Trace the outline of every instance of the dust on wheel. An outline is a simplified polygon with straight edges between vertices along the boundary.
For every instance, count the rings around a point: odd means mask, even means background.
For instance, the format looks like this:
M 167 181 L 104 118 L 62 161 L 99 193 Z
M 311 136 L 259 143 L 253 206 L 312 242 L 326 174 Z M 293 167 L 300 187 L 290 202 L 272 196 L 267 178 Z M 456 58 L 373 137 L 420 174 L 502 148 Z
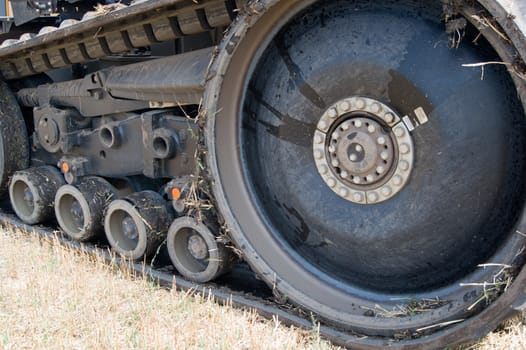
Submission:
M 466 33 L 457 49 L 444 29 L 442 3 L 437 1 L 261 1 L 249 19 L 239 21 L 230 31 L 211 70 L 216 74 L 208 83 L 203 110 L 209 111 L 207 128 L 208 164 L 214 178 L 214 192 L 221 215 L 252 268 L 269 284 L 291 300 L 317 313 L 326 321 L 359 334 L 348 345 L 358 349 L 383 346 L 433 348 L 474 339 L 511 314 L 511 305 L 520 293 L 517 283 L 508 285 L 513 278 L 524 279 L 523 274 L 517 275 L 522 263 L 524 219 L 525 124 L 524 107 L 517 96 L 524 83 L 502 65 L 486 65 L 482 81 L 480 69 L 461 66 L 478 62 L 511 61 L 509 44 L 486 30 L 481 37 L 470 22 L 473 11 L 489 16 L 482 7 L 463 5 L 449 9 L 448 15 L 465 25 L 457 30 Z M 525 38 L 520 34 L 512 39 L 518 46 Z

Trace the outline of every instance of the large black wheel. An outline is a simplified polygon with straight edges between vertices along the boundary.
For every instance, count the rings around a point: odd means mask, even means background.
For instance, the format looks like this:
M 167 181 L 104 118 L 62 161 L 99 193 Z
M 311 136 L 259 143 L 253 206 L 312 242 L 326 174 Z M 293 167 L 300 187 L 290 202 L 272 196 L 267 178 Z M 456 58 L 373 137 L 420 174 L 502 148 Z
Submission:
M 215 75 L 208 83 L 204 109 L 209 112 L 206 137 L 209 150 L 208 164 L 212 174 L 216 203 L 238 246 L 257 273 L 290 300 L 312 310 L 328 322 L 357 333 L 353 347 L 379 346 L 397 339 L 396 346 L 440 346 L 474 338 L 509 315 L 510 308 L 492 301 L 509 304 L 522 292 L 511 283 L 521 269 L 524 223 L 526 132 L 525 113 L 517 93 L 524 90 L 524 81 L 509 73 L 505 65 L 486 65 L 483 71 L 468 64 L 510 60 L 510 45 L 489 32 L 486 40 L 467 22 L 475 17 L 467 15 L 489 16 L 483 9 L 466 7 L 444 8 L 441 1 L 261 1 L 231 29 L 211 70 Z M 448 19 L 448 35 L 445 31 L 444 17 Z
M 15 97 L 9 88 L 5 83 L 0 81 L 0 181 L 0 198 L 6 197 L 8 190 L 8 185 L 9 179 L 15 171 L 25 169 L 29 166 L 29 145 L 26 127 L 23 115 Z

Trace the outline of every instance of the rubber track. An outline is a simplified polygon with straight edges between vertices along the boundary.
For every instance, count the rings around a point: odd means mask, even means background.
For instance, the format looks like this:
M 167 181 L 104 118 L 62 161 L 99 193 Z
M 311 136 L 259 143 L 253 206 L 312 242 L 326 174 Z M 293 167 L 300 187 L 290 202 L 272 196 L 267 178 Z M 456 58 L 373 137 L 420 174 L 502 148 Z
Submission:
M 150 0 L 113 11 L 107 14 L 84 20 L 72 25 L 56 29 L 45 34 L 38 35 L 28 40 L 15 42 L 0 49 L 0 75 L 3 80 L 11 80 L 29 76 L 110 55 L 125 52 L 157 43 L 228 26 L 235 16 L 236 8 L 244 1 L 224 0 Z
M 184 291 L 190 291 L 214 296 L 215 300 L 222 305 L 230 305 L 236 308 L 245 310 L 254 309 L 261 316 L 270 320 L 277 317 L 282 324 L 306 330 L 312 330 L 314 326 L 311 320 L 306 319 L 273 304 L 267 300 L 250 295 L 245 292 L 233 290 L 227 287 L 210 284 L 196 284 L 186 280 L 182 277 L 142 263 L 134 263 L 120 258 L 110 253 L 108 248 L 98 247 L 92 244 L 73 241 L 52 229 L 38 226 L 30 226 L 21 222 L 11 214 L 0 212 L 0 223 L 6 226 L 13 226 L 27 232 L 33 232 L 43 237 L 51 239 L 57 239 L 63 246 L 102 257 L 108 263 L 115 263 L 122 267 L 130 268 L 135 276 L 140 277 L 147 276 L 164 288 L 170 289 L 174 287 L 174 280 L 176 276 L 176 289 Z M 320 324 L 319 331 L 321 336 L 339 346 L 348 346 L 350 338 L 356 338 L 349 334 L 325 326 Z

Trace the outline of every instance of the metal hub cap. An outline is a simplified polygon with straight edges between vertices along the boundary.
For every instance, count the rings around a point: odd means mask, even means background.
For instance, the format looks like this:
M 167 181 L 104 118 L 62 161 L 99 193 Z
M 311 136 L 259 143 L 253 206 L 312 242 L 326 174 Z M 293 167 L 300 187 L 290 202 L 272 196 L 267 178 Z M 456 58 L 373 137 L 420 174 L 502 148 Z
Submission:
M 413 143 L 409 131 L 398 115 L 388 106 L 376 100 L 364 97 L 351 97 L 339 101 L 326 110 L 319 121 L 314 135 L 313 146 L 313 153 L 317 169 L 326 184 L 339 196 L 354 203 L 365 204 L 373 204 L 382 202 L 396 195 L 404 186 L 409 178 L 413 166 L 414 150 Z
M 188 250 L 195 259 L 202 260 L 208 257 L 208 247 L 204 239 L 198 234 L 193 234 L 188 238 L 188 242 L 187 246 Z
M 23 195 L 23 199 L 26 204 L 29 208 L 34 208 L 34 197 L 33 193 L 30 188 L 26 186 L 24 189 Z
M 79 201 L 73 199 L 73 203 L 71 205 L 70 210 L 71 216 L 75 224 L 78 228 L 82 228 L 84 225 L 84 217 L 83 210 Z
M 130 240 L 134 240 L 138 238 L 138 230 L 136 225 L 134 221 L 130 216 L 126 216 L 122 221 L 122 231 L 125 236 Z

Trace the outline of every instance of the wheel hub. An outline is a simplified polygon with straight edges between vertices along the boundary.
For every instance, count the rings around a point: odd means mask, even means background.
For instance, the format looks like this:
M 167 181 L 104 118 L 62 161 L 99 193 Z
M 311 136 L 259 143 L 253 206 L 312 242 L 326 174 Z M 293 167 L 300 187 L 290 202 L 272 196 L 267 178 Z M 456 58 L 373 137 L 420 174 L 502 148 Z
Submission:
M 402 190 L 408 179 L 412 169 L 414 154 L 413 144 L 409 131 L 398 115 L 388 106 L 377 100 L 363 97 L 351 97 L 339 101 L 326 110 L 319 121 L 314 135 L 313 146 L 313 152 L 316 166 L 325 183 L 337 194 L 341 197 L 352 202 L 362 204 L 373 204 L 382 202 L 391 198 Z
M 196 259 L 201 260 L 205 259 L 208 255 L 208 248 L 206 243 L 202 237 L 198 234 L 192 234 L 188 239 L 187 248 L 191 255 Z
M 128 239 L 133 240 L 137 239 L 138 235 L 138 230 L 136 225 L 133 219 L 129 216 L 126 216 L 122 221 L 122 231 L 123 233 Z
M 71 216 L 77 226 L 77 227 L 81 228 L 84 224 L 84 216 L 82 208 L 80 203 L 78 200 L 74 200 L 71 206 L 70 210 Z
M 26 186 L 23 193 L 23 199 L 29 208 L 33 208 L 34 206 L 34 197 L 32 192 L 30 188 Z

